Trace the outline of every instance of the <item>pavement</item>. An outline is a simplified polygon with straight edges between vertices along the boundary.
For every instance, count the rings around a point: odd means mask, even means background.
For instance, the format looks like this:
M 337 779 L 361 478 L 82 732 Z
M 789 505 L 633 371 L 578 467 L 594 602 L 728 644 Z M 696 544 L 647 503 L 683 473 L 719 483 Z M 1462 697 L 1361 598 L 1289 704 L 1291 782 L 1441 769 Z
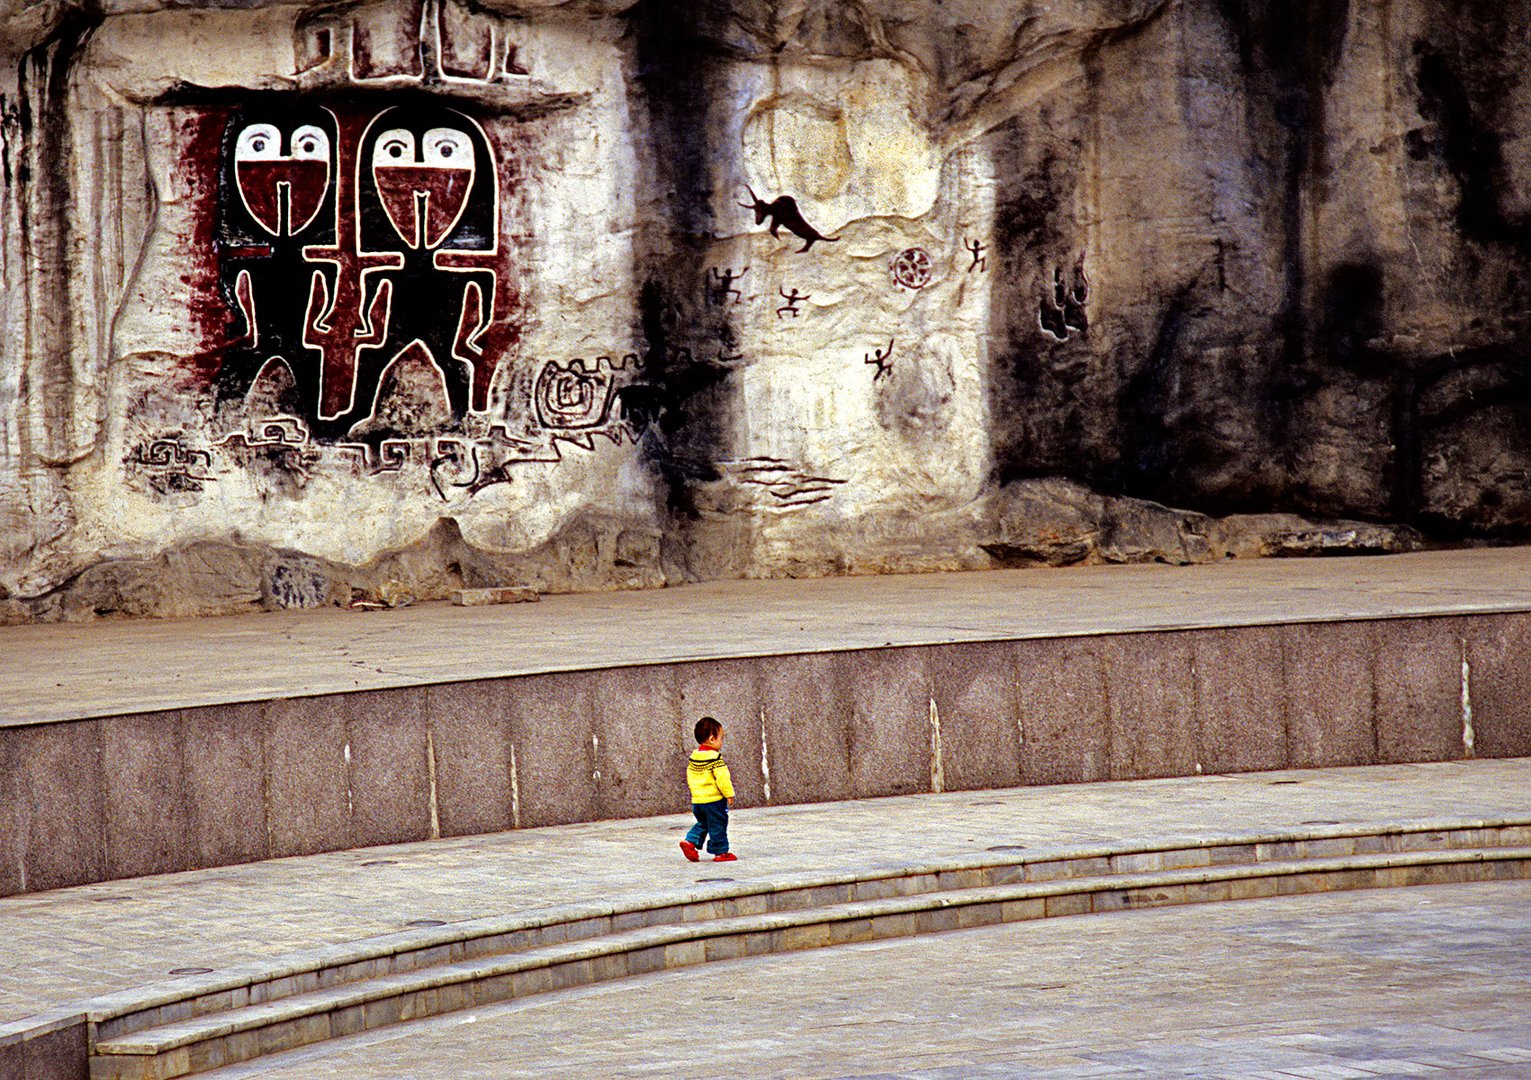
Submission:
M 971 858 L 995 847 L 1045 859 L 1135 841 L 1162 840 L 1169 846 L 1217 838 L 1247 839 L 1278 833 L 1303 836 L 1393 824 L 1437 828 L 1531 818 L 1531 758 L 1235 775 L 918 795 L 844 803 L 753 808 L 737 804 L 730 834 L 739 862 L 688 864 L 676 846 L 690 815 L 598 822 L 333 853 L 90 885 L 0 899 L 0 1025 L 108 993 L 334 944 L 380 938 L 419 926 L 541 911 L 560 905 L 631 898 L 703 898 L 750 882 L 769 883 L 796 875 L 857 874 Z
M 333 1041 L 202 1074 L 205 1080 L 440 1080 L 517 1080 L 552 1077 L 765 1078 L 844 1080 L 959 1080 L 1200 1077 L 1227 1080 L 1522 1080 L 1531 1075 L 1531 881 L 1336 893 L 1073 917 L 709 964 L 463 1012 Z
M 317 610 L 189 620 L 150 620 L 0 627 L 0 726 L 561 671 L 753 656 L 960 642 L 1531 610 L 1531 547 L 1344 558 L 1233 560 L 1202 566 L 1135 565 L 791 580 L 712 582 L 651 591 L 548 596 L 539 603 L 464 609 L 439 602 L 383 611 Z

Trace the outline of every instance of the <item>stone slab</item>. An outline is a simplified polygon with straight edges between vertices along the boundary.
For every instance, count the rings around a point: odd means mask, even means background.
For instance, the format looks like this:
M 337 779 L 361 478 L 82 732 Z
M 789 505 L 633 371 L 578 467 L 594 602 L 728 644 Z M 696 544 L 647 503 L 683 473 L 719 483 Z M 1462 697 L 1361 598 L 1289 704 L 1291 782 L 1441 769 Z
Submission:
M 259 860 L 270 855 L 267 821 L 265 715 L 260 705 L 241 704 L 182 712 L 180 727 L 184 750 L 186 807 L 189 817 L 190 866 L 214 866 Z
M 599 742 L 595 755 L 596 814 L 601 817 L 645 816 L 685 811 L 690 805 L 684 781 L 685 762 L 692 748 L 688 743 L 692 734 L 683 716 L 674 666 L 661 665 L 649 667 L 618 668 L 598 673 L 590 680 L 593 729 Z M 736 745 L 748 754 L 748 742 L 742 738 Z M 725 735 L 725 750 L 731 750 Z
M 765 736 L 765 724 L 761 700 L 761 671 L 758 662 L 743 659 L 683 664 L 675 666 L 677 702 L 681 712 L 681 737 L 686 754 L 695 748 L 694 725 L 704 715 L 720 720 L 725 730 L 724 752 L 737 793 L 736 807 L 767 802 L 770 793 L 763 766 L 762 743 Z M 676 776 L 677 793 L 685 797 L 684 776 Z
M 773 657 L 761 663 L 761 697 L 765 718 L 766 752 L 771 778 L 772 801 L 779 804 L 852 799 L 855 788 L 850 738 L 855 704 L 845 680 L 847 672 L 833 653 Z
M 26 891 L 41 891 L 101 880 L 109 876 L 105 836 L 105 807 L 100 722 L 92 721 L 6 731 L 15 831 L 5 839 L 5 858 L 18 868 L 15 877 Z
M 968 790 L 1017 786 L 1023 781 L 1021 765 L 1021 717 L 1017 692 L 1017 646 L 1012 643 L 976 643 L 961 649 L 927 648 L 923 650 L 941 731 L 942 775 L 945 790 Z
M 12 1074 L 8 1066 L 0 1071 L 0 1075 L 17 1076 L 19 1080 L 88 1080 L 89 1072 L 87 1061 L 87 1028 L 83 1022 L 70 1025 L 37 1037 L 28 1039 L 11 1048 L 17 1052 L 11 1060 L 11 1065 L 19 1063 L 20 1071 Z M 7 1066 L 5 1058 L 0 1055 L 0 1066 Z
M 596 775 L 599 754 L 590 679 L 574 674 L 551 674 L 518 679 L 509 709 L 520 823 L 523 827 L 569 823 L 598 818 L 601 804 Z
M 1371 624 L 1333 623 L 1283 626 L 1280 631 L 1287 700 L 1286 709 L 1289 759 L 1293 768 L 1321 768 L 1344 764 L 1369 764 L 1378 761 L 1374 700 L 1373 638 Z
M 186 796 L 187 771 L 183 747 L 183 720 L 180 712 L 111 718 L 101 724 L 103 765 L 106 788 L 105 816 L 108 877 L 122 878 L 174 871 L 192 865 L 189 809 Z
M 21 800 L 24 794 L 18 787 L 19 780 L 15 744 L 18 740 L 8 737 L 10 732 L 0 731 L 0 895 L 11 895 L 25 890 L 23 867 L 24 862 Z
M 514 684 L 512 680 L 485 680 L 473 682 L 440 684 L 426 688 L 425 704 L 435 763 L 438 822 L 441 836 L 457 836 L 504 830 L 515 825 L 511 794 L 509 698 Z
M 1193 634 L 1198 760 L 1205 772 L 1246 772 L 1283 768 L 1290 763 L 1285 713 L 1286 693 L 1281 631 L 1273 626 L 1252 628 L 1206 630 Z
M 1474 753 L 1486 757 L 1507 757 L 1531 755 L 1531 616 L 1519 614 L 1486 616 L 1474 619 L 1468 647 L 1471 718 L 1474 735 Z
M 272 857 L 309 854 L 339 846 L 349 834 L 348 765 L 346 757 L 346 710 L 333 698 L 274 700 L 266 706 L 267 750 L 268 824 Z
M 848 743 L 853 798 L 874 798 L 931 791 L 934 773 L 932 757 L 931 693 L 924 650 L 890 649 L 841 654 L 836 660 L 852 702 Z
M 1197 722 L 1192 634 L 1186 633 L 1164 633 L 1110 637 L 1100 641 L 1106 674 L 1111 776 L 1115 779 L 1138 779 L 1188 775 L 1205 770 L 1197 756 Z
M 1464 743 L 1463 683 L 1464 640 L 1472 629 L 1455 619 L 1400 620 L 1375 623 L 1374 675 L 1378 763 L 1453 760 L 1467 755 Z
M 332 699 L 347 713 L 346 725 L 350 830 L 346 847 L 363 847 L 428 839 L 431 834 L 431 787 L 425 712 L 425 688 L 363 692 Z
M 478 607 L 512 603 L 535 602 L 541 598 L 536 590 L 529 587 L 510 587 L 483 588 L 455 590 L 450 600 L 455 606 L 466 607 Z
M 1111 747 L 1105 655 L 1099 638 L 1017 642 L 1015 678 L 1020 708 L 1022 777 L 1026 784 L 1073 783 L 1107 779 L 1111 774 Z

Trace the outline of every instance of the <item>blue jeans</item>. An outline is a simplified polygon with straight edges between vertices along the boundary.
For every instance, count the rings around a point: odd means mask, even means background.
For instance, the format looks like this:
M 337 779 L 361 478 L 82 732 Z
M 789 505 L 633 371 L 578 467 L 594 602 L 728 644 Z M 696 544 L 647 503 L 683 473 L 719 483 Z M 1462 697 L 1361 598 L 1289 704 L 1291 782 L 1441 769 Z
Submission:
M 714 855 L 727 853 L 729 849 L 727 834 L 729 812 L 727 799 L 706 803 L 692 803 L 692 809 L 697 822 L 687 833 L 686 840 L 698 848 L 702 848 L 704 840 L 708 843 L 707 850 Z

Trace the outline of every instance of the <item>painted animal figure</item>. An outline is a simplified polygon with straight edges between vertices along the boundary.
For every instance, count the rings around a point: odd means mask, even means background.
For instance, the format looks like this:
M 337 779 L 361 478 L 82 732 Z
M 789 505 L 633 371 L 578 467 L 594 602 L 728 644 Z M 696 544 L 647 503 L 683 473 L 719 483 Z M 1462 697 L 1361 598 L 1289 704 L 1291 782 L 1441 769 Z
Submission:
M 793 196 L 783 195 L 768 203 L 758 198 L 750 187 L 745 185 L 752 202 L 737 204 L 754 211 L 756 225 L 763 223 L 768 217 L 772 221 L 769 230 L 773 237 L 779 236 L 779 229 L 783 227 L 806 242 L 798 253 L 806 253 L 817 241 L 836 242 L 840 237 L 825 237 L 806 222 Z

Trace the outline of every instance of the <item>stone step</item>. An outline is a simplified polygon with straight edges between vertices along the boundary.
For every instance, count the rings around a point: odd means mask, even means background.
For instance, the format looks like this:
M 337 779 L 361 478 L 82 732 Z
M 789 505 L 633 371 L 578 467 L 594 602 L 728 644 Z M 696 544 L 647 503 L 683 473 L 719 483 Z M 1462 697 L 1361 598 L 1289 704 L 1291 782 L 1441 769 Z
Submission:
M 578 905 L 526 915 L 492 917 L 312 950 L 295 956 L 106 996 L 93 1001 L 87 1014 L 96 1040 L 342 984 L 457 961 L 588 938 L 628 929 L 972 887 L 1122 873 L 1372 853 L 1443 850 L 1531 844 L 1531 819 L 1522 820 L 1391 823 L 1368 826 L 1315 823 L 1296 831 L 1140 841 L 1031 854 L 1014 845 L 998 845 L 979 856 L 932 865 L 905 865 L 837 874 L 797 874 L 762 882 L 720 882 L 682 896 L 638 898 L 614 905 Z
M 1531 819 L 1524 820 L 1392 823 L 1359 830 L 1353 825 L 1315 823 L 1295 832 L 1149 840 L 1027 855 L 1024 848 L 1000 844 L 978 857 L 927 866 L 902 866 L 830 875 L 798 874 L 763 882 L 714 883 L 681 897 L 646 897 L 612 905 L 577 905 L 526 915 L 492 917 L 311 950 L 295 956 L 108 995 L 93 1001 L 87 1014 L 96 1040 L 356 981 L 457 961 L 588 938 L 628 929 L 972 887 L 1148 871 L 1374 853 L 1445 850 L 1531 844 Z
M 1043 918 L 1151 907 L 1350 889 L 1531 878 L 1531 847 L 1486 847 L 1302 857 L 1052 877 L 1048 880 L 977 884 L 869 899 L 848 899 L 819 906 L 698 919 L 638 927 L 505 953 L 439 963 L 326 987 L 95 1040 L 89 1067 L 93 1080 L 166 1080 L 412 1019 L 635 975 L 726 959 Z

